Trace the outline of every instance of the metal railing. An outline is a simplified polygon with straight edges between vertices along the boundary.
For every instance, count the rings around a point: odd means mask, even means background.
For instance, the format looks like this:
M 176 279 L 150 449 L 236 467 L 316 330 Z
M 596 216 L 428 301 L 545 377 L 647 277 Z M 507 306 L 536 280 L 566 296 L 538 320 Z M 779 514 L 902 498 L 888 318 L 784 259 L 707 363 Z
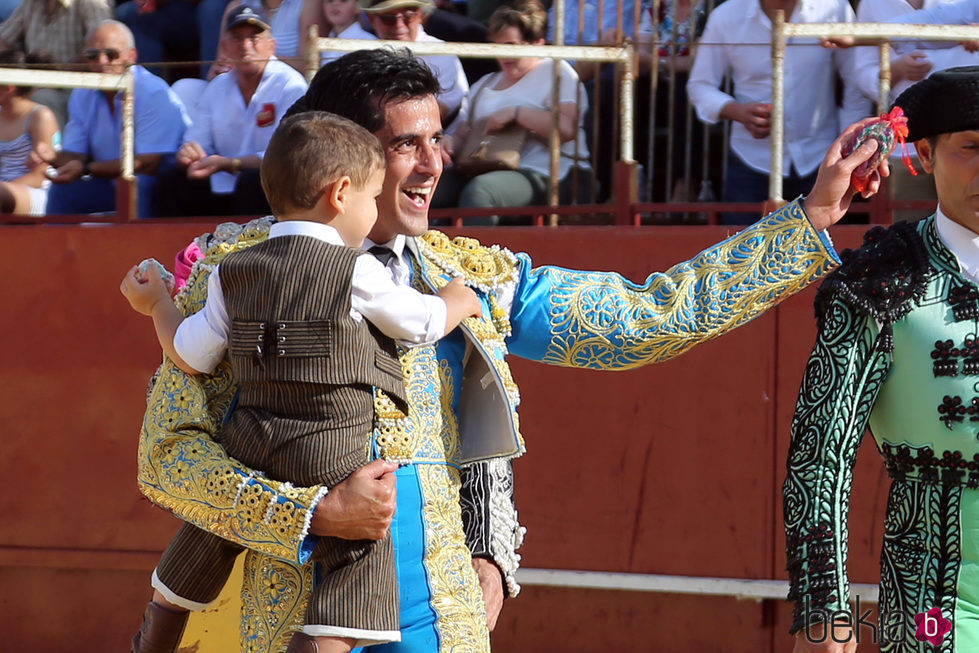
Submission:
M 307 78 L 312 79 L 319 67 L 323 50 L 346 52 L 384 47 L 409 49 L 414 55 L 453 55 L 466 58 L 499 59 L 529 57 L 616 64 L 621 67 L 619 126 L 621 173 L 616 182 L 617 190 L 627 193 L 634 200 L 635 188 L 634 130 L 635 54 L 632 43 L 627 41 L 615 46 L 518 45 L 514 44 L 444 42 L 420 42 L 326 38 L 318 36 L 318 29 L 314 25 L 310 30 L 309 39 L 310 45 L 307 64 Z M 558 206 L 559 163 L 561 155 L 561 144 L 558 126 L 561 68 L 555 64 L 554 72 L 550 152 L 549 201 L 552 206 Z M 551 213 L 549 221 L 551 225 L 558 225 L 558 213 Z
M 136 181 L 134 170 L 134 130 L 133 107 L 134 84 L 132 71 L 127 67 L 121 74 L 113 74 L 77 71 L 66 71 L 0 67 L 0 84 L 7 85 L 52 88 L 80 88 L 122 92 L 122 126 L 120 155 L 121 171 L 117 186 L 117 210 L 116 217 L 118 221 L 135 220 L 138 215 Z
M 784 202 L 782 195 L 784 131 L 784 63 L 786 49 L 789 39 L 795 37 L 823 38 L 828 37 L 853 37 L 860 40 L 863 46 L 868 39 L 875 41 L 880 49 L 880 74 L 878 102 L 881 109 L 890 105 L 890 41 L 895 40 L 924 41 L 979 41 L 979 26 L 933 25 L 878 23 L 786 23 L 784 11 L 778 10 L 772 32 L 772 86 L 771 167 L 769 186 L 769 201 L 778 205 Z
M 676 575 L 522 568 L 516 572 L 516 581 L 522 585 L 621 591 L 638 591 L 659 593 L 688 594 L 703 596 L 726 596 L 740 599 L 785 601 L 789 588 L 788 580 L 682 576 Z M 850 583 L 851 596 L 859 596 L 861 603 L 877 604 L 879 596 L 878 585 L 861 583 Z

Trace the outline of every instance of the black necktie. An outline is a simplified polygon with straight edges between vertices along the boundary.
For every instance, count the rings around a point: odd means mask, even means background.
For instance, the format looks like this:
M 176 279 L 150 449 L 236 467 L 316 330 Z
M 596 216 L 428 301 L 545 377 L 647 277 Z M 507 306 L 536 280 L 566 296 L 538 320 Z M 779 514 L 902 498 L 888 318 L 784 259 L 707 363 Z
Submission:
M 388 247 L 380 245 L 375 245 L 367 251 L 371 254 L 386 267 L 389 261 L 395 256 L 393 251 Z

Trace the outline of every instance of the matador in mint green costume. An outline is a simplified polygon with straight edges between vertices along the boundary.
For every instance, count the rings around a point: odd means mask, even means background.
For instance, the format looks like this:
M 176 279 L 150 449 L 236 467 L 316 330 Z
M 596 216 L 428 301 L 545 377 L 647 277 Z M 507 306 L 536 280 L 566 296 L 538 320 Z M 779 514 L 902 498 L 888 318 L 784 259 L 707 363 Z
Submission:
M 374 437 L 381 450 L 392 445 L 409 452 L 410 463 L 397 470 L 397 507 L 391 530 L 396 552 L 401 600 L 402 642 L 369 649 L 386 653 L 487 653 L 490 649 L 486 608 L 472 556 L 489 557 L 501 571 L 510 596 L 519 590 L 514 578 L 522 534 L 513 505 L 509 459 L 524 452 L 517 411 L 521 398 L 506 362 L 510 354 L 555 365 L 603 370 L 623 370 L 673 358 L 748 321 L 816 280 L 839 262 L 827 236 L 813 228 L 800 201 L 794 201 L 749 228 L 669 270 L 636 284 L 615 273 L 575 271 L 553 266 L 535 267 L 529 256 L 432 231 L 413 238 L 400 233 L 392 242 L 391 273 L 424 292 L 434 292 L 452 277 L 462 277 L 483 301 L 483 317 L 470 319 L 438 343 L 400 351 L 409 411 L 403 415 L 382 395 L 377 395 Z M 313 510 L 329 488 L 301 488 L 275 482 L 229 458 L 214 438 L 234 396 L 234 381 L 225 362 L 212 375 L 190 379 L 165 360 L 150 396 L 139 452 L 139 481 L 143 493 L 184 520 L 249 548 L 244 575 L 241 650 L 265 653 L 281 653 L 301 619 L 313 572 L 305 562 L 317 538 L 308 532 Z M 202 253 L 177 301 L 186 313 L 198 311 L 204 303 L 207 275 L 226 253 L 264 240 L 270 222 L 264 218 L 243 227 L 226 226 L 197 240 Z M 409 116 L 410 137 L 393 139 L 394 157 L 437 141 L 425 133 L 438 109 L 430 90 L 428 95 L 396 105 L 399 119 Z M 319 71 L 308 93 L 372 59 L 385 60 L 385 71 L 418 70 L 410 55 L 374 50 L 350 54 Z M 310 105 L 317 108 L 339 96 L 325 92 Z M 826 211 L 826 221 L 840 217 L 834 209 Z M 850 171 L 837 175 L 847 186 Z
M 818 336 L 805 373 L 793 422 L 787 476 L 783 489 L 790 595 L 796 606 L 791 631 L 811 642 L 824 639 L 823 626 L 831 618 L 852 619 L 847 571 L 848 509 L 853 467 L 864 432 L 869 427 L 891 480 L 884 525 L 878 624 L 875 631 L 862 622 L 850 636 L 866 642 L 875 637 L 883 652 L 979 652 L 979 289 L 975 281 L 979 220 L 968 196 L 979 166 L 979 67 L 945 70 L 909 88 L 894 103 L 905 110 L 922 165 L 935 174 L 940 206 L 936 214 L 916 224 L 902 223 L 869 231 L 863 248 L 843 254 L 844 264 L 828 278 L 817 294 Z

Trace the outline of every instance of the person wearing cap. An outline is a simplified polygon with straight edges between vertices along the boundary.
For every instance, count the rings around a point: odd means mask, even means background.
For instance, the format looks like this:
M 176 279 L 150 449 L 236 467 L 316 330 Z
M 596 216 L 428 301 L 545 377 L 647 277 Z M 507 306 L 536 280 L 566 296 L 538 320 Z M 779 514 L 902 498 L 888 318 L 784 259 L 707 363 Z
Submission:
M 853 626 L 846 565 L 848 505 L 857 449 L 868 425 L 891 481 L 884 526 L 877 640 L 883 651 L 974 652 L 979 647 L 979 334 L 979 66 L 941 70 L 906 89 L 894 102 L 908 115 L 908 142 L 915 142 L 922 171 L 934 175 L 939 205 L 933 215 L 916 223 L 901 222 L 869 230 L 861 248 L 844 256 L 844 264 L 824 281 L 816 297 L 818 334 L 797 401 L 783 493 L 790 599 L 796 603 L 792 625 L 797 651 L 853 651 L 858 635 L 870 640 L 870 633 Z
M 306 90 L 307 84 L 302 75 L 274 55 L 276 43 L 270 32 L 270 24 L 264 10 L 257 4 L 243 3 L 228 16 L 223 46 L 234 58 L 231 70 L 216 77 L 208 83 L 198 99 L 193 123 L 187 131 L 177 155 L 178 170 L 166 177 L 168 203 L 162 208 L 170 215 L 251 215 L 268 214 L 269 208 L 260 185 L 259 169 L 264 151 L 284 113 Z
M 379 39 L 412 42 L 444 42 L 425 31 L 423 25 L 427 18 L 436 8 L 433 0 L 358 0 L 358 5 L 367 15 L 372 28 Z M 448 128 L 463 107 L 468 105 L 469 84 L 461 62 L 456 55 L 425 55 L 420 57 L 434 72 L 442 88 L 437 97 L 443 125 Z
M 116 181 L 121 174 L 122 95 L 116 92 L 91 89 L 74 89 L 69 100 L 70 119 L 65 128 L 61 151 L 57 152 L 39 146 L 34 154 L 37 159 L 46 161 L 55 168 L 47 206 L 48 214 L 82 214 L 114 211 L 116 207 Z M 134 168 L 137 178 L 139 218 L 160 216 L 157 190 L 159 177 L 175 167 L 175 155 L 190 121 L 182 103 L 165 81 L 136 64 L 137 54 L 132 33 L 126 25 L 114 20 L 104 20 L 89 33 L 83 53 L 90 71 L 119 75 L 128 67 L 133 74 Z

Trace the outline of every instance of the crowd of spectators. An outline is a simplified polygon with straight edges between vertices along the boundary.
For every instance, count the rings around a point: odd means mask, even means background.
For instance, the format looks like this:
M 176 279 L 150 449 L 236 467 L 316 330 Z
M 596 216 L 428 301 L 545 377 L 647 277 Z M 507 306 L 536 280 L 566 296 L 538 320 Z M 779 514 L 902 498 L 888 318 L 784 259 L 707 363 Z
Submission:
M 640 56 L 636 138 L 654 145 L 636 150 L 641 165 L 667 167 L 667 188 L 659 200 L 692 200 L 691 188 L 708 181 L 704 141 L 728 133 L 724 159 L 720 200 L 762 203 L 767 197 L 770 164 L 771 88 L 770 33 L 775 10 L 783 10 L 792 22 L 915 21 L 973 22 L 969 8 L 960 19 L 941 12 L 908 13 L 946 5 L 979 5 L 975 0 L 728 0 L 703 0 L 569 0 L 563 26 L 555 25 L 554 8 L 538 0 L 181 0 L 126 0 L 116 5 L 103 0 L 0 0 L 0 67 L 24 67 L 38 60 L 110 74 L 131 67 L 135 82 L 135 160 L 140 216 L 254 215 L 269 211 L 257 177 L 264 149 L 283 114 L 305 90 L 310 26 L 326 37 L 424 42 L 442 41 L 544 44 L 561 35 L 565 44 L 610 44 L 634 39 Z M 438 98 L 446 133 L 443 151 L 444 175 L 433 201 L 433 207 L 506 207 L 548 204 L 554 66 L 560 67 L 558 188 L 561 204 L 608 200 L 617 150 L 615 108 L 618 81 L 615 66 L 532 58 L 493 60 L 424 55 L 444 89 Z M 27 215 L 112 212 L 120 166 L 121 103 L 116 92 L 0 86 L 0 212 Z M 825 148 L 846 125 L 875 111 L 878 65 L 876 48 L 828 49 L 813 41 L 791 44 L 786 57 L 784 196 L 809 187 Z M 975 48 L 897 43 L 891 62 L 896 92 L 937 70 L 976 62 Z M 474 175 L 454 168 L 469 135 L 483 136 L 514 128 L 526 131 L 517 168 Z M 725 213 L 724 222 L 744 225 L 757 215 Z M 342 53 L 323 50 L 320 61 L 323 66 Z M 933 192 L 907 183 L 918 195 Z M 729 124 L 723 132 L 709 126 Z

